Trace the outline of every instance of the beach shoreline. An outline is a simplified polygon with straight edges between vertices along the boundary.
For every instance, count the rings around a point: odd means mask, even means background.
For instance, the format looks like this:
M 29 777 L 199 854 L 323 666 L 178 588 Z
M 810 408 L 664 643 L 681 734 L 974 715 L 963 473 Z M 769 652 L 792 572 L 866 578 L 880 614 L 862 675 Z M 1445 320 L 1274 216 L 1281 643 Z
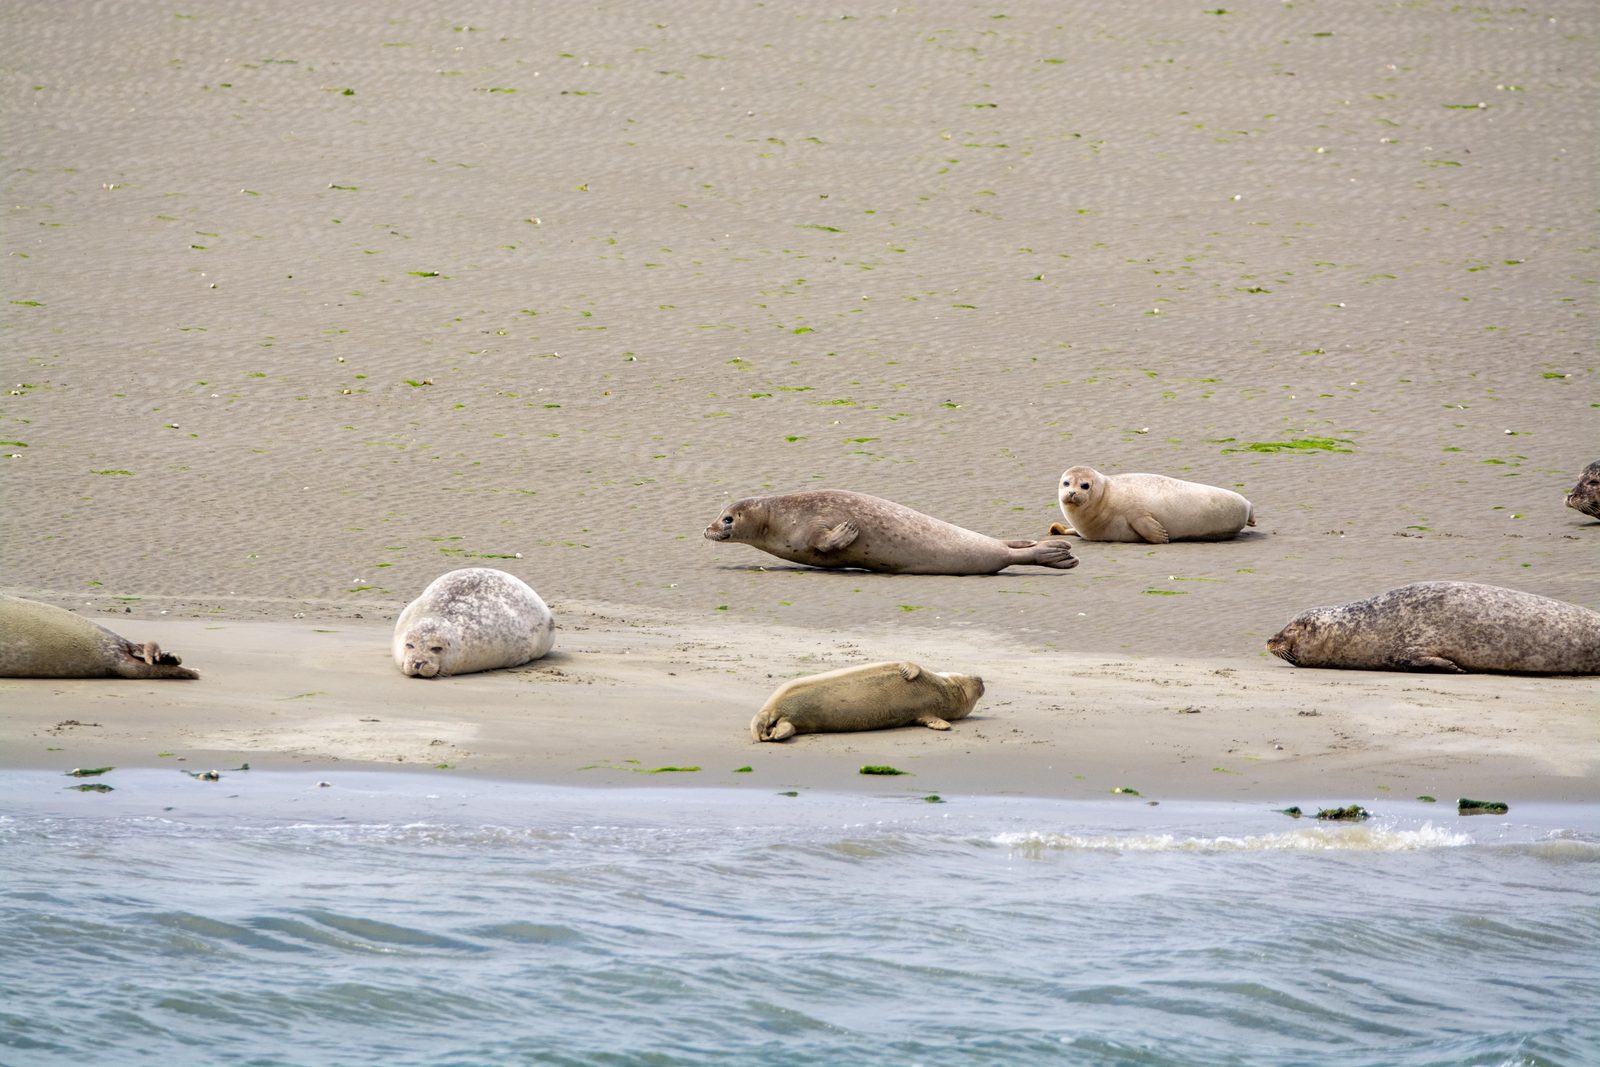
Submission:
M 391 624 L 364 611 L 312 610 L 289 620 L 159 616 L 146 619 L 111 608 L 92 618 L 129 636 L 155 640 L 201 671 L 197 682 L 0 679 L 0 768 L 175 767 L 187 770 L 388 768 L 559 785 L 696 786 L 850 792 L 908 791 L 1071 798 L 1105 797 L 1122 788 L 1149 799 L 1284 800 L 1307 796 L 1573 801 L 1597 802 L 1592 679 L 1304 670 L 1269 659 L 1129 657 L 1062 653 L 976 629 L 880 627 L 848 635 L 720 620 L 692 625 L 611 605 L 561 604 L 553 654 L 524 668 L 431 680 L 404 678 L 389 656 Z M 931 669 L 979 672 L 988 687 L 973 716 L 945 732 L 921 728 L 800 736 L 778 744 L 751 741 L 748 720 L 772 690 L 792 677 L 883 659 L 912 659 Z M 907 773 L 896 778 L 861 775 L 864 765 L 887 765 Z

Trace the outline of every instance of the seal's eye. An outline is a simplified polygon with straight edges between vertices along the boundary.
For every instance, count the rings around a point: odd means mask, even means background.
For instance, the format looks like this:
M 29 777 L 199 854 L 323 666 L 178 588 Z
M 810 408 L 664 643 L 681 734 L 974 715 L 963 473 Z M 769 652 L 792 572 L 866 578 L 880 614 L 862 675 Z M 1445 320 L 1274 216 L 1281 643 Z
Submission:
M 734 518 L 730 515 L 723 517 L 723 524 L 726 526 L 731 526 Z
M 1086 490 L 1090 487 L 1090 483 L 1086 482 L 1082 482 L 1079 486 L 1080 489 Z
M 442 646 L 432 646 L 429 651 L 436 654 L 442 653 L 443 649 Z

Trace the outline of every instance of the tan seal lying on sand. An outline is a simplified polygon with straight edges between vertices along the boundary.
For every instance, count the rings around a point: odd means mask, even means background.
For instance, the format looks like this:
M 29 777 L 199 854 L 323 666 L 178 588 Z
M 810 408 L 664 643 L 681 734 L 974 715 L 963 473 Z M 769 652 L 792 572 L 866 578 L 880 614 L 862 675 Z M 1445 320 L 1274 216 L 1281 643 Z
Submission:
M 179 656 L 163 652 L 155 642 L 135 643 L 69 610 L 13 596 L 0 596 L 0 677 L 82 678 L 117 677 L 136 679 L 198 679 L 196 671 L 181 666 Z
M 1222 540 L 1234 537 L 1245 525 L 1255 526 L 1253 506 L 1244 496 L 1227 489 L 1150 473 L 1105 475 L 1088 466 L 1076 466 L 1064 471 L 1057 496 L 1067 524 L 1052 524 L 1051 534 L 1076 534 L 1091 541 L 1146 542 L 1161 544 L 1179 540 Z
M 799 733 L 842 732 L 882 729 L 917 724 L 940 730 L 950 730 L 949 722 L 968 716 L 984 691 L 983 681 L 975 675 L 929 672 L 910 662 L 882 662 L 836 670 L 793 680 L 776 689 L 750 723 L 754 741 L 781 741 Z
M 534 590 L 515 576 L 493 568 L 464 568 L 441 575 L 401 612 L 394 631 L 393 656 L 406 676 L 433 678 L 522 665 L 546 655 L 554 644 L 554 622 L 549 608 Z
M 1600 459 L 1585 467 L 1577 483 L 1565 499 L 1566 506 L 1593 517 L 1600 519 Z
M 995 573 L 1011 565 L 1035 565 L 1065 570 L 1078 565 L 1069 545 L 1061 541 L 1001 540 L 971 531 L 875 496 L 840 490 L 816 490 L 786 494 L 745 498 L 727 506 L 703 534 L 710 541 L 745 543 L 791 562 L 822 568 L 853 568 L 900 574 L 974 575 Z
M 1581 675 L 1600 673 L 1600 612 L 1525 592 L 1474 583 L 1444 581 L 1407 584 L 1362 600 L 1304 611 L 1267 642 L 1268 651 L 1296 666 L 1352 669 Z

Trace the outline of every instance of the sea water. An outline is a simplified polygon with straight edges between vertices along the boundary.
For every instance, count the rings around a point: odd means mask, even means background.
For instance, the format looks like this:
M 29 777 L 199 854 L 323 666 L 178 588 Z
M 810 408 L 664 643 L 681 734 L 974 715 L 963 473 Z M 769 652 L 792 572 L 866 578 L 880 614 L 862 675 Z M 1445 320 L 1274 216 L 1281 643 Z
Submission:
M 1536 1065 L 1600 1064 L 1600 812 L 1588 807 L 1515 805 L 1506 816 L 1458 817 L 1452 805 L 1373 799 L 1360 825 L 1295 820 L 1266 804 L 1160 803 L 1129 796 L 1092 802 L 893 793 L 859 796 L 747 788 L 576 789 L 402 774 L 233 772 L 208 782 L 174 770 L 116 771 L 94 780 L 28 771 L 0 773 L 0 1064 L 321 1065 L 633 1064 Z M 115 787 L 107 794 L 67 788 L 97 782 Z

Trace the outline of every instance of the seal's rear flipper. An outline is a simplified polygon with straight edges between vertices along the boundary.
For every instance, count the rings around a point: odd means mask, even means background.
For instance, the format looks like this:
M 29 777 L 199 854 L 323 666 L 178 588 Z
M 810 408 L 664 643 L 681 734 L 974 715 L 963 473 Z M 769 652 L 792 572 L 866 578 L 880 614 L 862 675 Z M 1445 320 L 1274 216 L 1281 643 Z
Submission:
M 934 715 L 929 714 L 917 719 L 917 723 L 932 729 L 946 731 L 950 730 L 951 726 L 949 722 Z
M 1053 536 L 1076 535 L 1077 531 L 1067 524 L 1058 522 L 1052 524 L 1049 529 L 1049 534 Z
M 163 652 L 155 642 L 133 643 L 129 641 L 123 650 L 123 655 L 116 667 L 116 673 L 122 677 L 134 679 L 169 679 L 192 680 L 200 677 L 196 671 L 182 667 L 180 657 L 171 653 Z
M 1018 559 L 1013 562 L 1043 566 L 1059 569 L 1069 569 L 1078 565 L 1079 561 L 1073 554 L 1071 546 L 1066 541 L 1048 540 L 1035 543 L 1031 549 L 1018 550 L 1025 558 Z

